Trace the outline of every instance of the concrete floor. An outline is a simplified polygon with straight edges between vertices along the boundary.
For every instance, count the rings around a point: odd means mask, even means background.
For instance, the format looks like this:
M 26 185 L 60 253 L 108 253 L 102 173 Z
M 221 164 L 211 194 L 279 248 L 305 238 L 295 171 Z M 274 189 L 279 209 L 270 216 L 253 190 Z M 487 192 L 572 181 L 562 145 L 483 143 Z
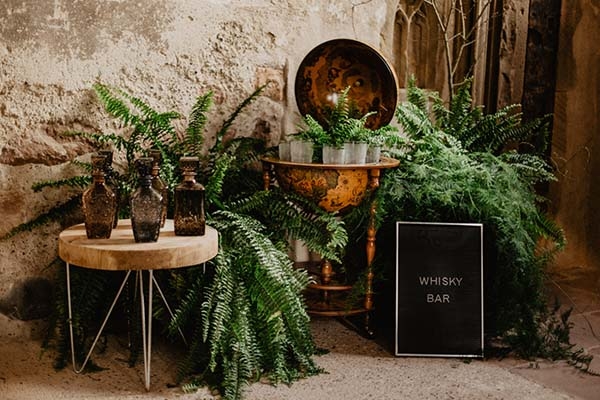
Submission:
M 543 361 L 531 362 L 509 358 L 501 360 L 475 360 L 467 363 L 457 359 L 435 358 L 399 358 L 392 355 L 374 341 L 364 339 L 335 320 L 327 319 L 314 319 L 312 325 L 315 339 L 319 347 L 328 349 L 329 353 L 316 358 L 317 363 L 328 372 L 296 382 L 290 387 L 283 385 L 276 387 L 261 383 L 252 384 L 244 394 L 247 400 L 304 399 L 352 400 L 357 399 L 582 399 L 600 400 L 600 376 L 586 373 L 564 361 L 556 362 Z M 25 338 L 19 331 L 24 323 L 16 321 L 0 321 L 0 326 L 10 326 L 0 333 L 0 400 L 75 399 L 184 399 L 205 400 L 218 398 L 206 389 L 187 395 L 174 382 L 178 353 L 155 339 L 153 350 L 151 392 L 145 392 L 143 385 L 143 367 L 128 368 L 122 339 L 110 336 L 108 352 L 94 356 L 95 363 L 107 369 L 100 372 L 78 375 L 69 368 L 57 372 L 52 367 L 52 354 L 41 352 L 38 340 Z M 581 271 L 570 271 L 568 275 L 554 275 L 550 290 L 561 298 L 562 304 L 574 306 L 571 341 L 596 356 L 589 368 L 600 373 L 600 275 Z

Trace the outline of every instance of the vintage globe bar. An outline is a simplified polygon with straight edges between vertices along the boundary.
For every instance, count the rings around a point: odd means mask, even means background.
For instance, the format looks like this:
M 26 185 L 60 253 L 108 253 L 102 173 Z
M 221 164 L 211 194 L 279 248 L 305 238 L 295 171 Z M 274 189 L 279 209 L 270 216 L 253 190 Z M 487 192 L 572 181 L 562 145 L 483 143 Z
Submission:
M 365 331 L 370 334 L 369 313 L 373 307 L 373 281 L 372 262 L 374 258 L 376 233 L 375 220 L 376 207 L 373 196 L 369 196 L 379 185 L 382 170 L 398 166 L 400 161 L 382 156 L 379 162 L 363 164 L 339 164 L 303 163 L 281 160 L 275 157 L 263 157 L 264 188 L 268 190 L 274 178 L 283 190 L 293 192 L 312 201 L 325 211 L 333 213 L 343 213 L 360 204 L 366 199 L 371 199 L 366 245 L 366 285 L 363 304 L 359 307 L 349 307 L 339 295 L 352 289 L 351 285 L 338 283 L 333 279 L 334 273 L 331 262 L 325 259 L 321 261 L 320 266 L 314 275 L 315 283 L 310 284 L 307 293 L 308 312 L 313 315 L 330 316 L 346 316 L 365 313 Z M 378 51 L 363 43 L 348 39 L 336 39 L 321 44 L 309 52 L 300 65 L 295 80 L 295 96 L 301 115 L 310 115 L 322 124 L 326 122 L 326 110 L 332 107 L 332 99 L 349 87 L 348 96 L 361 115 L 373 111 L 377 112 L 368 120 L 367 127 L 376 129 L 389 123 L 393 117 L 397 102 L 397 81 L 393 71 Z

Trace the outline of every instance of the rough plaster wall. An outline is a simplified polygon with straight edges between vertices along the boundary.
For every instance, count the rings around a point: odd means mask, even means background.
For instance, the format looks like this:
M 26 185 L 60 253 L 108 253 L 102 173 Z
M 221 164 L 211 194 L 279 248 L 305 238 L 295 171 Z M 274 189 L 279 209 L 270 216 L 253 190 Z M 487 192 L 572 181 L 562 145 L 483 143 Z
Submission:
M 600 37 L 600 0 L 563 1 L 562 5 L 557 78 L 557 91 L 555 99 L 554 125 L 552 147 L 552 157 L 560 173 L 559 182 L 551 186 L 552 209 L 558 221 L 564 228 L 567 236 L 568 244 L 565 252 L 559 255 L 557 266 L 561 268 L 579 267 L 592 268 L 600 268 L 600 214 L 598 209 L 600 165 L 600 77 L 598 67 L 600 63 L 600 48 L 595 38 Z
M 239 102 L 261 84 L 268 81 L 273 83 L 269 90 L 244 113 L 231 132 L 238 135 L 266 135 L 274 145 L 280 136 L 293 131 L 298 118 L 293 89 L 295 73 L 303 57 L 315 46 L 327 40 L 342 37 L 357 39 L 378 48 L 384 42 L 380 36 L 392 1 L 382 0 L 361 1 L 281 0 L 148 0 L 140 1 L 118 0 L 3 0 L 0 4 L 0 211 L 0 236 L 66 199 L 69 192 L 49 189 L 34 194 L 30 188 L 34 182 L 45 179 L 55 179 L 74 175 L 78 171 L 68 162 L 75 157 L 88 157 L 92 149 L 87 143 L 60 136 L 63 131 L 75 130 L 111 132 L 119 127 L 104 113 L 90 88 L 96 79 L 123 89 L 143 99 L 160 110 L 177 110 L 187 116 L 197 95 L 214 90 L 216 104 L 210 112 L 208 134 L 213 133 Z M 56 258 L 56 237 L 61 228 L 57 223 L 0 242 L 0 299 L 26 277 L 51 275 L 52 269 L 43 269 Z

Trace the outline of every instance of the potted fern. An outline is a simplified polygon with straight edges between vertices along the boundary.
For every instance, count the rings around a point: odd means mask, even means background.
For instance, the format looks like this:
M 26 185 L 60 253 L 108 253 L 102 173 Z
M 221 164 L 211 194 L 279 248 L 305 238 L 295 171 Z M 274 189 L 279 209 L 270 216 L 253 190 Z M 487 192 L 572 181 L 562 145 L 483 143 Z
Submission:
M 310 115 L 305 115 L 302 119 L 302 124 L 298 133 L 292 135 L 301 141 L 312 143 L 316 149 L 322 149 L 322 161 L 326 164 L 365 164 L 367 151 L 371 146 L 376 147 L 390 141 L 396 128 L 386 125 L 377 129 L 371 129 L 367 127 L 367 120 L 376 112 L 368 112 L 357 118 L 357 111 L 348 95 L 350 87 L 348 87 L 338 96 L 335 105 L 325 112 L 327 118 L 322 124 Z M 380 157 L 371 157 L 372 162 L 377 162 Z
M 544 158 L 545 147 L 537 148 L 529 143 L 546 143 L 531 140 L 547 134 L 545 119 L 523 122 L 514 105 L 486 115 L 480 107 L 473 106 L 470 94 L 470 81 L 465 82 L 446 105 L 437 93 L 424 92 L 412 83 L 407 92 L 408 101 L 398 107 L 396 116 L 406 135 L 397 137 L 396 144 L 389 149 L 393 157 L 400 159 L 400 167 L 388 172 L 379 190 L 381 213 L 386 216 L 378 233 L 382 237 L 377 243 L 394 243 L 394 221 L 465 222 L 482 222 L 485 228 L 486 248 L 485 273 L 486 336 L 489 341 L 500 339 L 518 353 L 527 357 L 546 355 L 549 348 L 555 345 L 567 350 L 568 343 L 555 343 L 561 339 L 548 340 L 552 335 L 546 330 L 555 325 L 544 323 L 549 319 L 544 298 L 544 267 L 565 244 L 563 232 L 544 212 L 540 205 L 543 200 L 536 190 L 536 184 L 555 179 L 551 168 Z M 384 275 L 394 270 L 392 265 L 383 266 Z M 514 147 L 527 148 L 528 152 L 517 152 Z

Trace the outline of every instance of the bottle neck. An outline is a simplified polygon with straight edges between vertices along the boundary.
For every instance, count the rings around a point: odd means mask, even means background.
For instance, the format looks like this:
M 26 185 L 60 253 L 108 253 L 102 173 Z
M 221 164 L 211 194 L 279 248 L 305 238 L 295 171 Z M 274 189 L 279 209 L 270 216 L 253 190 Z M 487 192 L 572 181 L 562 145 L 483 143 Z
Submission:
M 159 176 L 159 172 L 160 168 L 158 165 L 159 164 L 154 164 L 152 168 L 152 175 L 153 177 L 157 177 Z
M 139 179 L 140 186 L 145 187 L 150 187 L 151 185 L 152 179 L 152 175 L 146 175 L 142 177 Z
M 196 174 L 192 172 L 184 172 L 183 177 L 183 182 L 187 184 L 191 184 L 196 183 L 196 182 L 195 178 Z
M 104 173 L 97 171 L 95 171 L 92 175 L 93 181 L 94 183 L 99 184 L 104 184 L 105 182 L 105 177 Z

